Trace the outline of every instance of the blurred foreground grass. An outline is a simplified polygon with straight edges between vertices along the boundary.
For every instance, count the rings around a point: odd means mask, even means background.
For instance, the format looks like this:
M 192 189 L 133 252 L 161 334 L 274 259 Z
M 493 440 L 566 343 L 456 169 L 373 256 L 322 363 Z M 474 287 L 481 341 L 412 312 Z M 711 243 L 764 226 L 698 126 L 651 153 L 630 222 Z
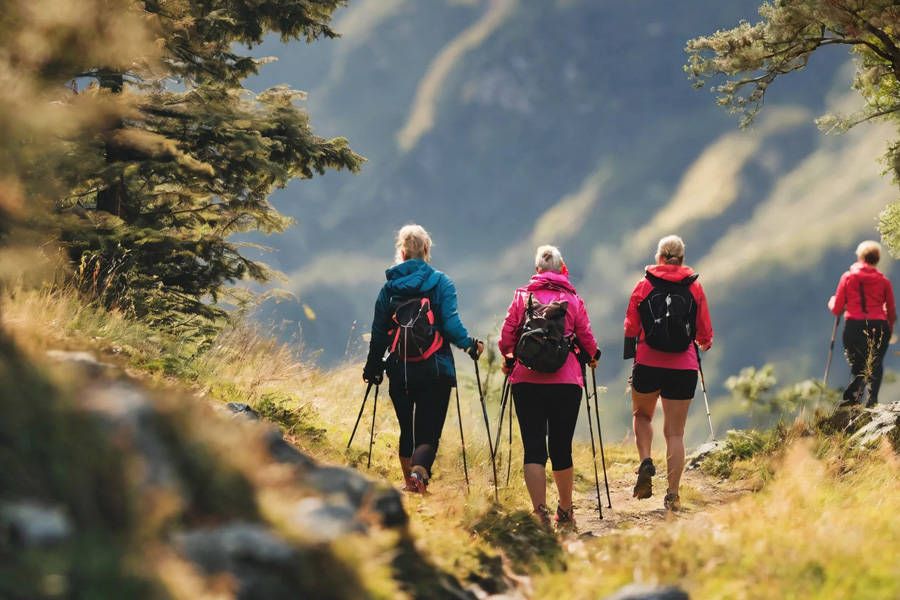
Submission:
M 698 490 L 684 489 L 687 511 L 652 526 L 623 526 L 602 537 L 561 540 L 537 527 L 528 515 L 531 507 L 521 478 L 521 445 L 514 430 L 512 461 L 508 462 L 508 430 L 504 426 L 497 468 L 500 484 L 499 502 L 494 501 L 490 461 L 475 381 L 463 377 L 459 383 L 471 488 L 465 484 L 455 398 L 452 402 L 429 495 L 406 498 L 415 545 L 440 569 L 492 592 L 511 582 L 527 595 L 537 598 L 598 598 L 630 582 L 679 584 L 696 598 L 900 598 L 900 462 L 889 444 L 867 453 L 851 449 L 843 432 L 822 426 L 822 415 L 769 431 L 733 433 L 726 450 L 707 462 L 703 470 L 720 486 L 738 484 L 756 491 L 724 506 L 709 505 Z M 305 361 L 297 349 L 278 345 L 256 327 L 240 324 L 227 328 L 206 350 L 186 347 L 162 332 L 150 330 L 119 315 L 85 306 L 72 292 L 45 287 L 36 290 L 12 286 L 0 296 L 4 328 L 38 361 L 45 350 L 60 347 L 91 349 L 156 386 L 188 386 L 197 394 L 223 401 L 246 402 L 268 418 L 279 423 L 293 443 L 322 462 L 365 468 L 374 399 L 371 395 L 352 446 L 346 448 L 364 391 L 359 364 L 324 371 Z M 370 474 L 400 484 L 396 460 L 398 433 L 386 389 L 379 396 Z M 630 484 L 636 458 L 630 446 L 606 445 L 610 480 Z M 577 495 L 588 500 L 594 492 L 589 444 L 576 444 Z M 496 419 L 498 392 L 489 393 L 491 420 Z M 553 508 L 556 497 L 551 488 L 548 500 Z M 628 506 L 639 516 L 642 507 Z

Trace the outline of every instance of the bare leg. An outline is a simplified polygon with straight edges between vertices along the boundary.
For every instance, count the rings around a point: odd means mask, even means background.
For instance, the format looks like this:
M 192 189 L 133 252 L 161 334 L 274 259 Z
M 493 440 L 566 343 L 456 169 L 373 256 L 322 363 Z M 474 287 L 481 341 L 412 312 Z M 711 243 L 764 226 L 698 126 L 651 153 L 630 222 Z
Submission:
M 652 421 L 659 396 L 659 391 L 648 393 L 639 393 L 632 389 L 633 414 L 633 425 L 635 436 L 637 449 L 639 453 L 639 457 L 641 461 L 651 457 L 651 446 L 653 435 L 653 430 Z
M 667 467 L 668 493 L 678 494 L 679 487 L 685 461 L 684 430 L 691 400 L 671 400 L 663 398 L 662 405 L 664 416 L 664 432 L 667 450 Z
M 557 488 L 559 496 L 559 505 L 562 510 L 567 511 L 572 507 L 572 497 L 574 481 L 574 466 L 570 468 L 558 471 L 553 471 L 553 475 Z
M 536 512 L 539 506 L 546 506 L 546 467 L 540 464 L 528 463 L 524 465 L 524 475 L 526 486 L 533 504 L 533 508 Z

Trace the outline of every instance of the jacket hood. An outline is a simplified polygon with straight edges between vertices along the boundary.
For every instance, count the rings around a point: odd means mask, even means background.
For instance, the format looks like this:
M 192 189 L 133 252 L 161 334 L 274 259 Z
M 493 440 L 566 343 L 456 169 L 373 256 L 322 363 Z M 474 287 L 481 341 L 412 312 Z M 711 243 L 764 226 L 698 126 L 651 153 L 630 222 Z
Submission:
M 651 265 L 646 268 L 646 272 L 662 279 L 675 282 L 679 282 L 686 278 L 694 274 L 693 269 L 687 266 L 671 265 Z
M 553 289 L 568 292 L 577 295 L 576 290 L 569 281 L 567 275 L 551 271 L 547 271 L 533 276 L 530 283 L 525 288 L 526 291 L 532 291 L 544 289 Z
M 868 282 L 879 280 L 884 277 L 882 273 L 878 271 L 876 267 L 860 261 L 853 264 L 850 268 L 850 272 L 857 278 L 863 281 Z
M 419 259 L 411 259 L 386 270 L 387 288 L 392 293 L 411 295 L 412 294 L 427 292 L 436 286 L 440 279 L 440 273 L 423 260 Z

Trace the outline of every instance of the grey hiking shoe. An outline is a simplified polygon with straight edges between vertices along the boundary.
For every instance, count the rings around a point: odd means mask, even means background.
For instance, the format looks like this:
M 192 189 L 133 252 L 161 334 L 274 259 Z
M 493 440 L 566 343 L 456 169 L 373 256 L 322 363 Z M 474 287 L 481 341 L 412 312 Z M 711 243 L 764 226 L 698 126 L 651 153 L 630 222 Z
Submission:
M 557 530 L 561 532 L 571 532 L 573 533 L 577 531 L 576 522 L 574 515 L 574 505 L 564 512 L 558 505 L 555 518 Z
M 666 510 L 674 512 L 680 511 L 682 507 L 679 494 L 667 493 L 664 498 L 664 506 Z
M 548 509 L 545 505 L 541 504 L 534 510 L 532 514 L 536 519 L 541 527 L 548 529 L 551 527 L 551 519 L 550 514 Z
M 633 492 L 633 497 L 639 499 L 645 499 L 652 496 L 652 477 L 656 475 L 656 470 L 651 458 L 647 458 L 642 461 L 638 469 L 638 477 Z

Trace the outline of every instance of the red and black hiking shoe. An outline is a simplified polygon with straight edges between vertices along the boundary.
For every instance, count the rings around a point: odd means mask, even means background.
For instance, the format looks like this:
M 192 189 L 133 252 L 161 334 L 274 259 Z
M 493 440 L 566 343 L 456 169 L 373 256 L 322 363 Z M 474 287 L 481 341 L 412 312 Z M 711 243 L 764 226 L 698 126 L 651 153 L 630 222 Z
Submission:
M 410 478 L 408 479 L 406 488 L 408 492 L 413 493 L 424 494 L 428 485 L 428 479 L 427 474 L 423 468 L 418 466 L 413 468 Z
M 651 458 L 646 458 L 641 463 L 637 472 L 638 477 L 633 492 L 633 497 L 639 499 L 645 499 L 652 496 L 652 477 L 656 475 L 656 470 Z

